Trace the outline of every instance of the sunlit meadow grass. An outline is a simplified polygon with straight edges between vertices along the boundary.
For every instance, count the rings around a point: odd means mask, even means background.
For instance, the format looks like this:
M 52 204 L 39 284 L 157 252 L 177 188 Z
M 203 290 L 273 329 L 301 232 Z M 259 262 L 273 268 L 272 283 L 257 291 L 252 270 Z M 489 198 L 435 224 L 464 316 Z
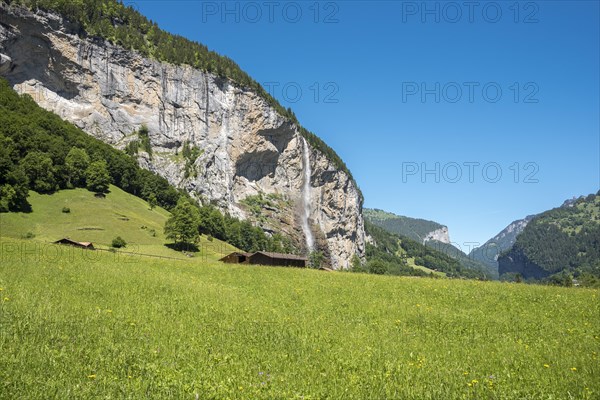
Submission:
M 212 261 L 168 261 L 145 258 L 115 258 L 113 254 L 78 251 L 57 259 L 13 250 L 28 242 L 2 238 L 2 250 L 0 270 L 0 399 L 90 398 L 313 399 L 596 399 L 600 397 L 599 333 L 600 317 L 598 290 L 440 279 L 388 277 L 284 268 L 227 265 Z

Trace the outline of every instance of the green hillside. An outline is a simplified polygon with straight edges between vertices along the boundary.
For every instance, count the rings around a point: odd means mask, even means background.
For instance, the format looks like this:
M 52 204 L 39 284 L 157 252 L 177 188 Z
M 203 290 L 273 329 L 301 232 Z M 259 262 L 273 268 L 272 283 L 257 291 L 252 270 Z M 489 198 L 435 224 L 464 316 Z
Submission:
M 403 278 L 285 268 L 228 265 L 210 262 L 200 264 L 156 259 L 115 259 L 111 253 L 98 252 L 92 261 L 84 251 L 58 261 L 24 252 L 5 252 L 10 248 L 28 248 L 28 241 L 2 239 L 0 273 L 0 397 L 8 399 L 68 398 L 223 399 L 463 399 L 597 399 L 600 394 L 598 355 L 600 315 L 598 291 L 492 282 Z
M 600 192 L 579 199 L 566 205 L 542 213 L 533 218 L 517 238 L 513 247 L 499 257 L 499 274 L 519 274 L 526 278 L 542 279 L 552 275 L 564 273 L 583 278 L 592 277 L 600 278 Z
M 421 244 L 429 233 L 445 226 L 432 221 L 401 216 L 378 209 L 365 209 L 363 213 L 365 220 L 372 225 L 379 227 L 392 234 L 395 234 L 412 240 Z M 430 240 L 423 244 L 458 261 L 464 270 L 482 271 L 488 278 L 497 279 L 498 277 L 497 268 L 492 268 L 470 257 L 460 250 L 451 244 Z
M 450 244 L 437 241 L 427 241 L 426 245 L 455 259 L 461 264 L 463 268 L 479 271 L 481 271 L 489 278 L 494 279 L 498 279 L 498 274 L 497 269 L 485 264 L 480 261 L 475 259 L 470 255 L 466 254 L 456 247 Z
M 146 201 L 129 194 L 112 185 L 110 191 L 105 197 L 98 197 L 86 189 L 63 190 L 50 195 L 41 195 L 32 191 L 28 199 L 33 211 L 27 212 L 0 213 L 0 237 L 21 238 L 33 235 L 32 241 L 49 243 L 65 237 L 78 241 L 91 241 L 95 247 L 108 248 L 115 237 L 120 236 L 128 243 L 122 251 L 182 258 L 186 260 L 187 256 L 164 245 L 169 242 L 162 231 L 170 213 L 159 207 L 152 209 Z M 236 250 L 233 246 L 215 239 L 209 242 L 206 236 L 202 236 L 198 247 L 203 251 L 195 255 L 201 257 L 212 253 L 224 254 Z M 69 209 L 68 213 L 62 212 L 65 207 Z
M 498 277 L 498 264 L 497 257 L 503 252 L 511 248 L 515 242 L 517 237 L 522 231 L 526 225 L 535 215 L 529 215 L 522 219 L 514 221 L 492 238 L 487 241 L 481 246 L 475 248 L 469 253 L 468 257 L 487 266 L 488 270 L 496 277 Z
M 363 209 L 363 215 L 365 219 L 374 224 L 383 228 L 388 231 L 411 239 L 422 243 L 427 234 L 443 227 L 444 226 L 436 222 L 403 216 L 398 215 L 378 209 Z
M 365 223 L 366 233 L 373 239 L 373 243 L 367 243 L 366 250 L 367 262 L 367 269 L 384 271 L 389 274 L 398 275 L 426 275 L 422 273 L 457 278 L 471 278 L 482 279 L 486 277 L 482 270 L 465 268 L 459 261 L 442 252 L 435 250 L 416 241 L 390 232 L 372 223 L 367 219 Z M 371 264 L 376 262 L 379 263 L 375 269 Z

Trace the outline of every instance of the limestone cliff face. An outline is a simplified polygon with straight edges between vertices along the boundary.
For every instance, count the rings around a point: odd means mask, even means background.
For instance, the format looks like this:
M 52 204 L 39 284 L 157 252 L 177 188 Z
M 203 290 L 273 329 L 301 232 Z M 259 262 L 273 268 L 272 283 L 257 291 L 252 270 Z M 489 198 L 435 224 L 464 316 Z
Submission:
M 428 233 L 424 239 L 424 242 L 431 241 L 436 241 L 441 242 L 446 244 L 450 244 L 449 234 L 448 229 L 446 226 L 444 226 L 440 228 L 435 230 Z
M 140 165 L 167 178 L 173 185 L 185 189 L 201 201 L 209 201 L 236 217 L 253 219 L 268 231 L 282 231 L 293 236 L 299 245 L 306 243 L 302 232 L 304 167 L 310 168 L 309 225 L 317 246 L 328 254 L 334 268 L 346 268 L 353 254 L 363 255 L 365 239 L 359 192 L 348 175 L 338 169 L 318 150 L 308 146 L 309 166 L 303 162 L 303 140 L 296 126 L 281 116 L 255 93 L 237 86 L 230 81 L 186 66 L 177 66 L 152 60 L 97 39 L 83 39 L 74 34 L 74 30 L 58 16 L 0 5 L 0 72 L 18 92 L 30 94 L 40 105 L 78 126 L 89 134 L 121 149 L 138 137 L 135 133 L 143 124 L 149 128 L 152 156 L 143 151 L 139 155 Z M 248 211 L 243 201 L 246 197 L 259 194 L 275 194 L 282 199 L 281 209 L 272 210 L 270 218 L 257 218 Z M 199 149 L 200 156 L 191 162 L 181 155 L 184 144 Z

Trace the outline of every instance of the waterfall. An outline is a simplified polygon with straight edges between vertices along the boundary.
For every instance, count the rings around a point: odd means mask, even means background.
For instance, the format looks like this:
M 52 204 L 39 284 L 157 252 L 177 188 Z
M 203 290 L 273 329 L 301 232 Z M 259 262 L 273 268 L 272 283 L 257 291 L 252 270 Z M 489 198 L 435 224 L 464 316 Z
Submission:
M 310 183 L 311 173 L 309 149 L 307 144 L 306 139 L 302 138 L 303 142 L 303 161 L 304 165 L 303 196 L 303 204 L 302 229 L 306 240 L 306 244 L 308 252 L 312 251 L 314 244 L 314 239 L 309 225 L 310 209 L 310 193 L 311 187 Z

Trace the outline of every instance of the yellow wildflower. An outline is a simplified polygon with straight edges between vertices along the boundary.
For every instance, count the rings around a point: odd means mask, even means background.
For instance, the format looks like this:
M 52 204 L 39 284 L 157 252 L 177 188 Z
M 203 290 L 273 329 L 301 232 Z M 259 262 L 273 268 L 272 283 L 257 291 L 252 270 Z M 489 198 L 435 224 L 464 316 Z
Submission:
M 551 366 L 549 364 L 545 364 L 543 365 L 545 368 L 549 368 Z
M 577 371 L 577 368 L 576 367 L 572 367 L 571 370 L 572 371 Z

